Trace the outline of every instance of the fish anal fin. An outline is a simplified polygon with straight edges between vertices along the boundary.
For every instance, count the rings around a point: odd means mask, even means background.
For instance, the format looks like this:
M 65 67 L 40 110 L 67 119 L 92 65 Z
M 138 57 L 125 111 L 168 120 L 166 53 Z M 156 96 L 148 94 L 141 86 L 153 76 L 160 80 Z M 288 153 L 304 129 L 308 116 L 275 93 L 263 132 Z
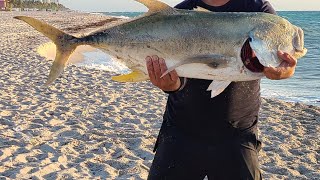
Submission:
M 128 74 L 123 75 L 115 76 L 112 77 L 112 80 L 119 82 L 139 82 L 144 81 L 149 79 L 149 76 L 142 72 L 143 71 L 134 70 L 134 71 Z
M 167 71 L 163 73 L 162 77 L 166 75 L 175 69 L 183 65 L 188 64 L 197 63 L 201 64 L 205 64 L 214 69 L 223 68 L 227 67 L 230 62 L 233 61 L 233 58 L 222 55 L 216 54 L 204 54 L 200 55 L 197 55 L 192 57 L 186 58 L 188 59 L 183 60 L 171 67 L 169 67 Z
M 219 95 L 220 94 L 228 87 L 231 82 L 232 81 L 218 81 L 214 80 L 209 86 L 207 90 L 207 91 L 211 91 L 211 98 L 212 98 Z
M 148 13 L 152 13 L 162 11 L 169 10 L 173 9 L 171 10 L 175 9 L 171 7 L 165 3 L 162 2 L 157 0 L 134 0 L 136 1 L 143 4 L 144 5 L 149 9 Z

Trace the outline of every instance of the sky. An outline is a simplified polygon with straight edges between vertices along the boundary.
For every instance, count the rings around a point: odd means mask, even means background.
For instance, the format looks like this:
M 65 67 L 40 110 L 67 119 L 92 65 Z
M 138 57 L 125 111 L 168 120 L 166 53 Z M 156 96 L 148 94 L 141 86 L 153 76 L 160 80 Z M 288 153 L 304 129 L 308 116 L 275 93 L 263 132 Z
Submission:
M 122 12 L 131 11 L 135 12 L 148 11 L 145 7 L 139 3 L 138 3 L 133 0 L 60 0 L 60 2 L 67 7 L 74 10 L 78 10 L 88 12 Z M 320 11 L 320 0 L 269 0 L 274 7 L 277 11 L 281 11 L 285 10 L 287 11 L 291 10 L 302 11 L 313 10 Z M 160 0 L 172 6 L 173 6 L 184 0 Z

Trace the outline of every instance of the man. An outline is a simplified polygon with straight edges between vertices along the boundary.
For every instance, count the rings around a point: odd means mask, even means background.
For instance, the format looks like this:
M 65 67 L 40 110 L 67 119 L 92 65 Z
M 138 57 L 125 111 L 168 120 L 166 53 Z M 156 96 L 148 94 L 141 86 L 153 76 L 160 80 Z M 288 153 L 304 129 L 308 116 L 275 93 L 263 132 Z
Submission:
M 174 179 L 172 180 L 203 179 L 206 175 L 210 179 L 224 179 L 228 180 L 239 179 L 262 179 L 258 163 L 258 152 L 261 147 L 261 143 L 257 139 L 257 124 L 260 105 L 260 80 L 241 82 L 233 82 L 219 95 L 214 98 L 210 98 L 210 92 L 205 91 L 211 82 L 206 80 L 179 78 L 176 72 L 174 71 L 162 78 L 160 78 L 163 72 L 167 70 L 164 59 L 158 57 L 154 55 L 146 58 L 150 79 L 153 84 L 169 94 L 167 105 L 162 126 L 155 147 L 156 152 L 154 160 L 150 170 L 148 179 Z M 183 9 L 193 9 L 199 7 L 218 12 L 263 12 L 276 14 L 274 10 L 268 2 L 263 0 L 186 0 L 176 6 L 176 8 Z M 278 68 L 264 68 L 264 73 L 268 79 L 283 79 L 291 77 L 294 73 L 296 65 L 296 60 L 287 53 L 279 52 L 278 55 L 283 61 Z M 257 60 L 248 43 L 242 48 L 242 58 L 248 58 Z

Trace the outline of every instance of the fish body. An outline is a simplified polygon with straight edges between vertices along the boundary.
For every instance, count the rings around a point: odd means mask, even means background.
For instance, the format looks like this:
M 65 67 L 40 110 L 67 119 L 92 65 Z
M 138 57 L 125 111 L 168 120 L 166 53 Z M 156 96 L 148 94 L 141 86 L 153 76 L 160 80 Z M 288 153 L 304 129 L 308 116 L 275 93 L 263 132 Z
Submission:
M 52 83 L 62 72 L 71 53 L 80 45 L 90 45 L 116 57 L 134 71 L 130 74 L 118 76 L 112 79 L 122 82 L 134 82 L 148 80 L 148 74 L 144 57 L 151 55 L 157 55 L 165 59 L 168 69 L 166 73 L 175 69 L 180 77 L 214 80 L 208 89 L 212 91 L 212 96 L 218 95 L 233 81 L 246 81 L 258 79 L 263 77 L 262 69 L 259 73 L 253 72 L 247 68 L 241 56 L 241 50 L 248 40 L 261 65 L 277 67 L 281 62 L 276 53 L 280 50 L 286 52 L 297 58 L 304 56 L 307 51 L 304 47 L 304 35 L 302 29 L 293 25 L 288 21 L 278 16 L 265 13 L 229 13 L 180 10 L 172 8 L 158 0 L 137 0 L 150 8 L 149 12 L 142 16 L 79 38 L 71 36 L 51 26 L 30 17 L 15 17 L 26 22 L 53 40 L 57 46 L 56 58 L 52 67 L 47 84 Z

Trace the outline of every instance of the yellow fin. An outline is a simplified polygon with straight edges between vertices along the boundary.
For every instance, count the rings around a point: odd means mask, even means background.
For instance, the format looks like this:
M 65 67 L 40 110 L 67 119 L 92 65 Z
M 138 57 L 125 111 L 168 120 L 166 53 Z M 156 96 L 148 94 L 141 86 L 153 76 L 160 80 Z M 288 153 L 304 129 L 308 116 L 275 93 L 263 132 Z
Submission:
M 139 82 L 144 81 L 149 79 L 149 76 L 144 73 L 141 71 L 134 71 L 129 74 L 122 75 L 118 76 L 114 76 L 113 75 L 112 80 L 119 82 Z
M 134 0 L 141 3 L 145 5 L 149 10 L 148 14 L 149 13 L 151 13 L 165 10 L 172 9 L 173 9 L 173 8 L 166 4 L 160 1 L 156 0 Z

